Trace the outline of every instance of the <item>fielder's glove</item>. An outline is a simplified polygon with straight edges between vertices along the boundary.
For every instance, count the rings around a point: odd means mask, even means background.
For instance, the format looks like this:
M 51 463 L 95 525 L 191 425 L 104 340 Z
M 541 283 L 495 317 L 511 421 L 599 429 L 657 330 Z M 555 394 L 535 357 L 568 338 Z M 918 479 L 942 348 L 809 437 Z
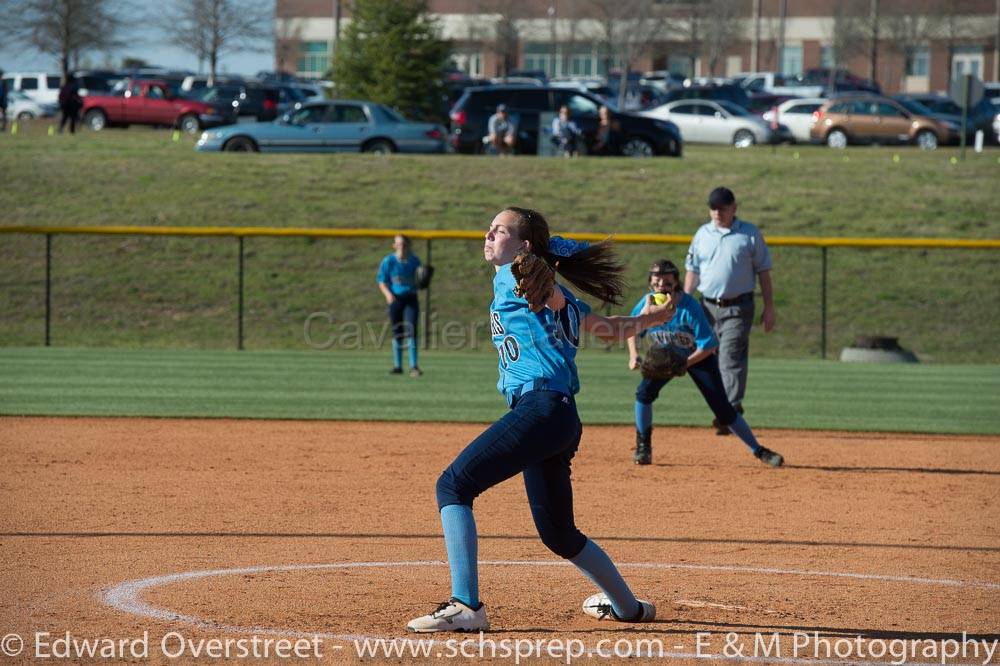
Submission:
M 555 271 L 544 259 L 530 252 L 524 252 L 516 256 L 511 266 L 511 272 L 516 281 L 514 292 L 515 296 L 525 298 L 528 302 L 530 309 L 536 313 L 541 311 L 552 294 L 555 287 Z
M 688 353 L 686 349 L 673 345 L 659 345 L 653 347 L 645 354 L 640 367 L 641 372 L 644 378 L 652 380 L 666 380 L 686 374 Z

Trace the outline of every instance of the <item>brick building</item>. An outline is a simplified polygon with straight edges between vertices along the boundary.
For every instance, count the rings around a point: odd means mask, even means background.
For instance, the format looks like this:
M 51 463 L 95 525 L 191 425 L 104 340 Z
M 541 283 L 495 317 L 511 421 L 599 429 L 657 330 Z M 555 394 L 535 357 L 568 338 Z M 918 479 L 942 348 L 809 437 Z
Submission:
M 687 0 L 653 0 L 653 17 L 642 23 L 609 24 L 594 8 L 602 5 L 615 9 L 615 0 L 430 0 L 430 9 L 438 21 L 444 38 L 452 42 L 454 65 L 473 76 L 498 76 L 512 69 L 540 69 L 557 76 L 598 76 L 623 65 L 625 51 L 633 51 L 631 69 L 639 71 L 662 69 L 697 76 L 727 76 L 746 71 L 779 71 L 792 75 L 816 67 L 845 65 L 857 75 L 876 78 L 887 93 L 946 90 L 953 75 L 970 72 L 987 81 L 997 81 L 1000 32 L 1000 0 Z M 276 0 L 276 68 L 311 77 L 321 76 L 327 71 L 338 31 L 337 8 L 341 8 L 340 30 L 350 19 L 350 0 Z M 608 31 L 633 35 L 632 43 L 607 38 Z

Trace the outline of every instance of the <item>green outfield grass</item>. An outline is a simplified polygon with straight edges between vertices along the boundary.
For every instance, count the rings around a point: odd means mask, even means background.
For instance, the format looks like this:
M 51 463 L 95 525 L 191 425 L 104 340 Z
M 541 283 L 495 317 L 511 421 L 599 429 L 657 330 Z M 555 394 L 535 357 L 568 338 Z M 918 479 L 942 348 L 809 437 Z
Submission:
M 994 214 L 1000 151 L 991 150 L 953 165 L 954 149 L 923 152 L 910 148 L 855 148 L 839 152 L 820 147 L 762 147 L 750 150 L 688 146 L 683 159 L 496 159 L 458 156 L 266 155 L 198 154 L 189 136 L 173 143 L 170 132 L 137 128 L 48 137 L 41 122 L 0 137 L 0 224 L 362 227 L 432 229 L 484 229 L 495 212 L 506 204 L 530 205 L 547 213 L 556 231 L 692 233 L 706 218 L 704 199 L 711 188 L 723 182 L 736 190 L 742 215 L 770 235 L 999 238 L 1000 219 Z M 235 346 L 236 246 L 235 239 L 62 236 L 53 241 L 52 342 L 59 346 L 221 349 Z M 831 249 L 829 256 L 829 350 L 833 358 L 859 334 L 891 335 L 929 362 L 1000 363 L 1000 349 L 992 342 L 1000 325 L 1000 299 L 994 286 L 1000 276 L 996 251 Z M 330 312 L 337 325 L 382 323 L 385 307 L 373 282 L 377 263 L 389 244 L 375 241 L 248 238 L 246 242 L 246 344 L 249 349 L 306 350 L 302 326 L 311 312 Z M 813 249 L 773 248 L 778 327 L 772 335 L 754 335 L 753 354 L 758 358 L 818 358 L 820 334 L 820 251 Z M 0 234 L 0 346 L 40 345 L 44 331 L 44 238 Z M 480 242 L 435 242 L 433 310 L 437 322 L 468 326 L 485 320 L 491 270 L 482 262 Z M 686 247 L 621 246 L 631 282 L 628 305 L 640 296 L 648 262 L 663 255 L 681 263 Z
M 427 373 L 419 379 L 387 375 L 388 356 L 361 352 L 260 352 L 7 348 L 0 351 L 0 415 L 62 415 L 324 419 L 489 422 L 505 412 L 505 404 L 495 390 L 496 356 L 490 351 L 456 353 L 426 352 L 420 361 Z M 995 367 L 951 365 L 862 365 L 802 360 L 761 360 L 753 362 L 747 405 L 748 420 L 758 427 L 973 434 L 1000 434 L 1000 371 Z M 583 389 L 577 400 L 585 424 L 630 424 L 633 417 L 633 397 L 639 374 L 625 370 L 625 354 L 586 349 L 578 359 Z M 689 378 L 682 378 L 666 388 L 654 411 L 658 425 L 708 425 L 713 417 Z

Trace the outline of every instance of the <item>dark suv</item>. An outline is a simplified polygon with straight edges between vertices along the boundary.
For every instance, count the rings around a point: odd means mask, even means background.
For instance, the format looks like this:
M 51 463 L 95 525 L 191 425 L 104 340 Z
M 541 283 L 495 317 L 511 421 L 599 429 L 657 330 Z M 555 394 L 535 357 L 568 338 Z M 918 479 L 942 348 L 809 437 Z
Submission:
M 722 85 L 691 86 L 672 89 L 667 92 L 661 104 L 687 99 L 700 99 L 729 101 L 748 110 L 752 110 L 752 102 L 745 89 L 740 86 L 729 84 Z
M 278 115 L 278 109 L 281 102 L 281 93 L 277 87 L 249 82 L 243 83 L 225 83 L 210 87 L 201 88 L 187 92 L 186 97 L 217 106 L 231 106 L 236 112 L 238 116 L 248 120 L 266 122 L 275 120 Z
M 517 129 L 515 153 L 536 154 L 538 150 L 540 114 L 556 114 L 562 105 L 569 106 L 571 118 L 581 128 L 586 152 L 593 152 L 599 122 L 598 109 L 606 103 L 595 95 L 574 89 L 539 86 L 498 85 L 467 88 L 451 110 L 451 145 L 458 153 L 483 153 L 488 122 L 499 104 L 504 104 Z M 679 157 L 682 153 L 682 139 L 678 128 L 673 123 L 609 109 L 612 121 L 620 130 L 615 145 L 615 153 L 627 156 L 665 155 Z

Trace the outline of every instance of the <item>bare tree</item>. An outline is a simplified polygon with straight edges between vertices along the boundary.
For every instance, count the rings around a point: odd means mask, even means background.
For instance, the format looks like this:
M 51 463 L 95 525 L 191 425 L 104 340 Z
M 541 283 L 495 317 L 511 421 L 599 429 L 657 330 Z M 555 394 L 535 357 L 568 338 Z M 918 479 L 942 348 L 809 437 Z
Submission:
M 661 3 L 656 0 L 581 0 L 592 10 L 600 29 L 599 41 L 607 55 L 609 67 L 613 59 L 617 59 L 621 64 L 623 70 L 619 87 L 619 105 L 623 107 L 627 90 L 627 80 L 633 66 L 641 55 L 650 49 L 655 42 L 663 40 L 669 31 L 670 18 Z
M 0 29 L 11 41 L 35 48 L 41 53 L 54 56 L 59 60 L 62 74 L 66 76 L 84 53 L 91 51 L 107 51 L 121 44 L 118 38 L 123 22 L 122 16 L 128 4 L 111 0 L 6 0 L 0 7 L 3 14 L 5 27 Z
M 488 14 L 494 16 L 493 27 L 493 37 L 489 42 L 491 50 L 497 57 L 499 68 L 498 74 L 502 77 L 506 78 L 512 70 L 517 67 L 519 51 L 520 35 L 520 22 L 528 17 L 529 5 L 528 0 L 478 0 L 478 8 L 480 13 Z
M 269 25 L 273 14 L 273 5 L 263 0 L 175 0 L 173 4 L 164 10 L 160 24 L 165 35 L 174 43 L 190 49 L 202 61 L 208 61 L 210 84 L 216 76 L 219 57 L 225 53 L 243 51 L 262 50 L 264 41 L 273 35 Z
M 274 34 L 276 69 L 282 72 L 295 72 L 298 68 L 298 61 L 301 55 L 302 22 L 293 19 L 287 18 L 275 21 Z
M 732 43 L 743 36 L 743 28 L 739 15 L 739 5 L 731 0 L 705 0 L 699 5 L 695 18 L 701 25 L 698 31 L 701 36 L 702 47 L 701 52 L 707 62 L 709 75 L 714 77 L 718 75 L 717 69 L 720 61 Z
M 928 14 L 929 23 L 927 30 L 931 37 L 945 42 L 948 61 L 947 66 L 949 86 L 952 79 L 953 71 L 953 58 L 956 47 L 964 40 L 976 33 L 974 20 L 970 17 L 961 15 L 959 0 L 940 0 L 933 3 Z

